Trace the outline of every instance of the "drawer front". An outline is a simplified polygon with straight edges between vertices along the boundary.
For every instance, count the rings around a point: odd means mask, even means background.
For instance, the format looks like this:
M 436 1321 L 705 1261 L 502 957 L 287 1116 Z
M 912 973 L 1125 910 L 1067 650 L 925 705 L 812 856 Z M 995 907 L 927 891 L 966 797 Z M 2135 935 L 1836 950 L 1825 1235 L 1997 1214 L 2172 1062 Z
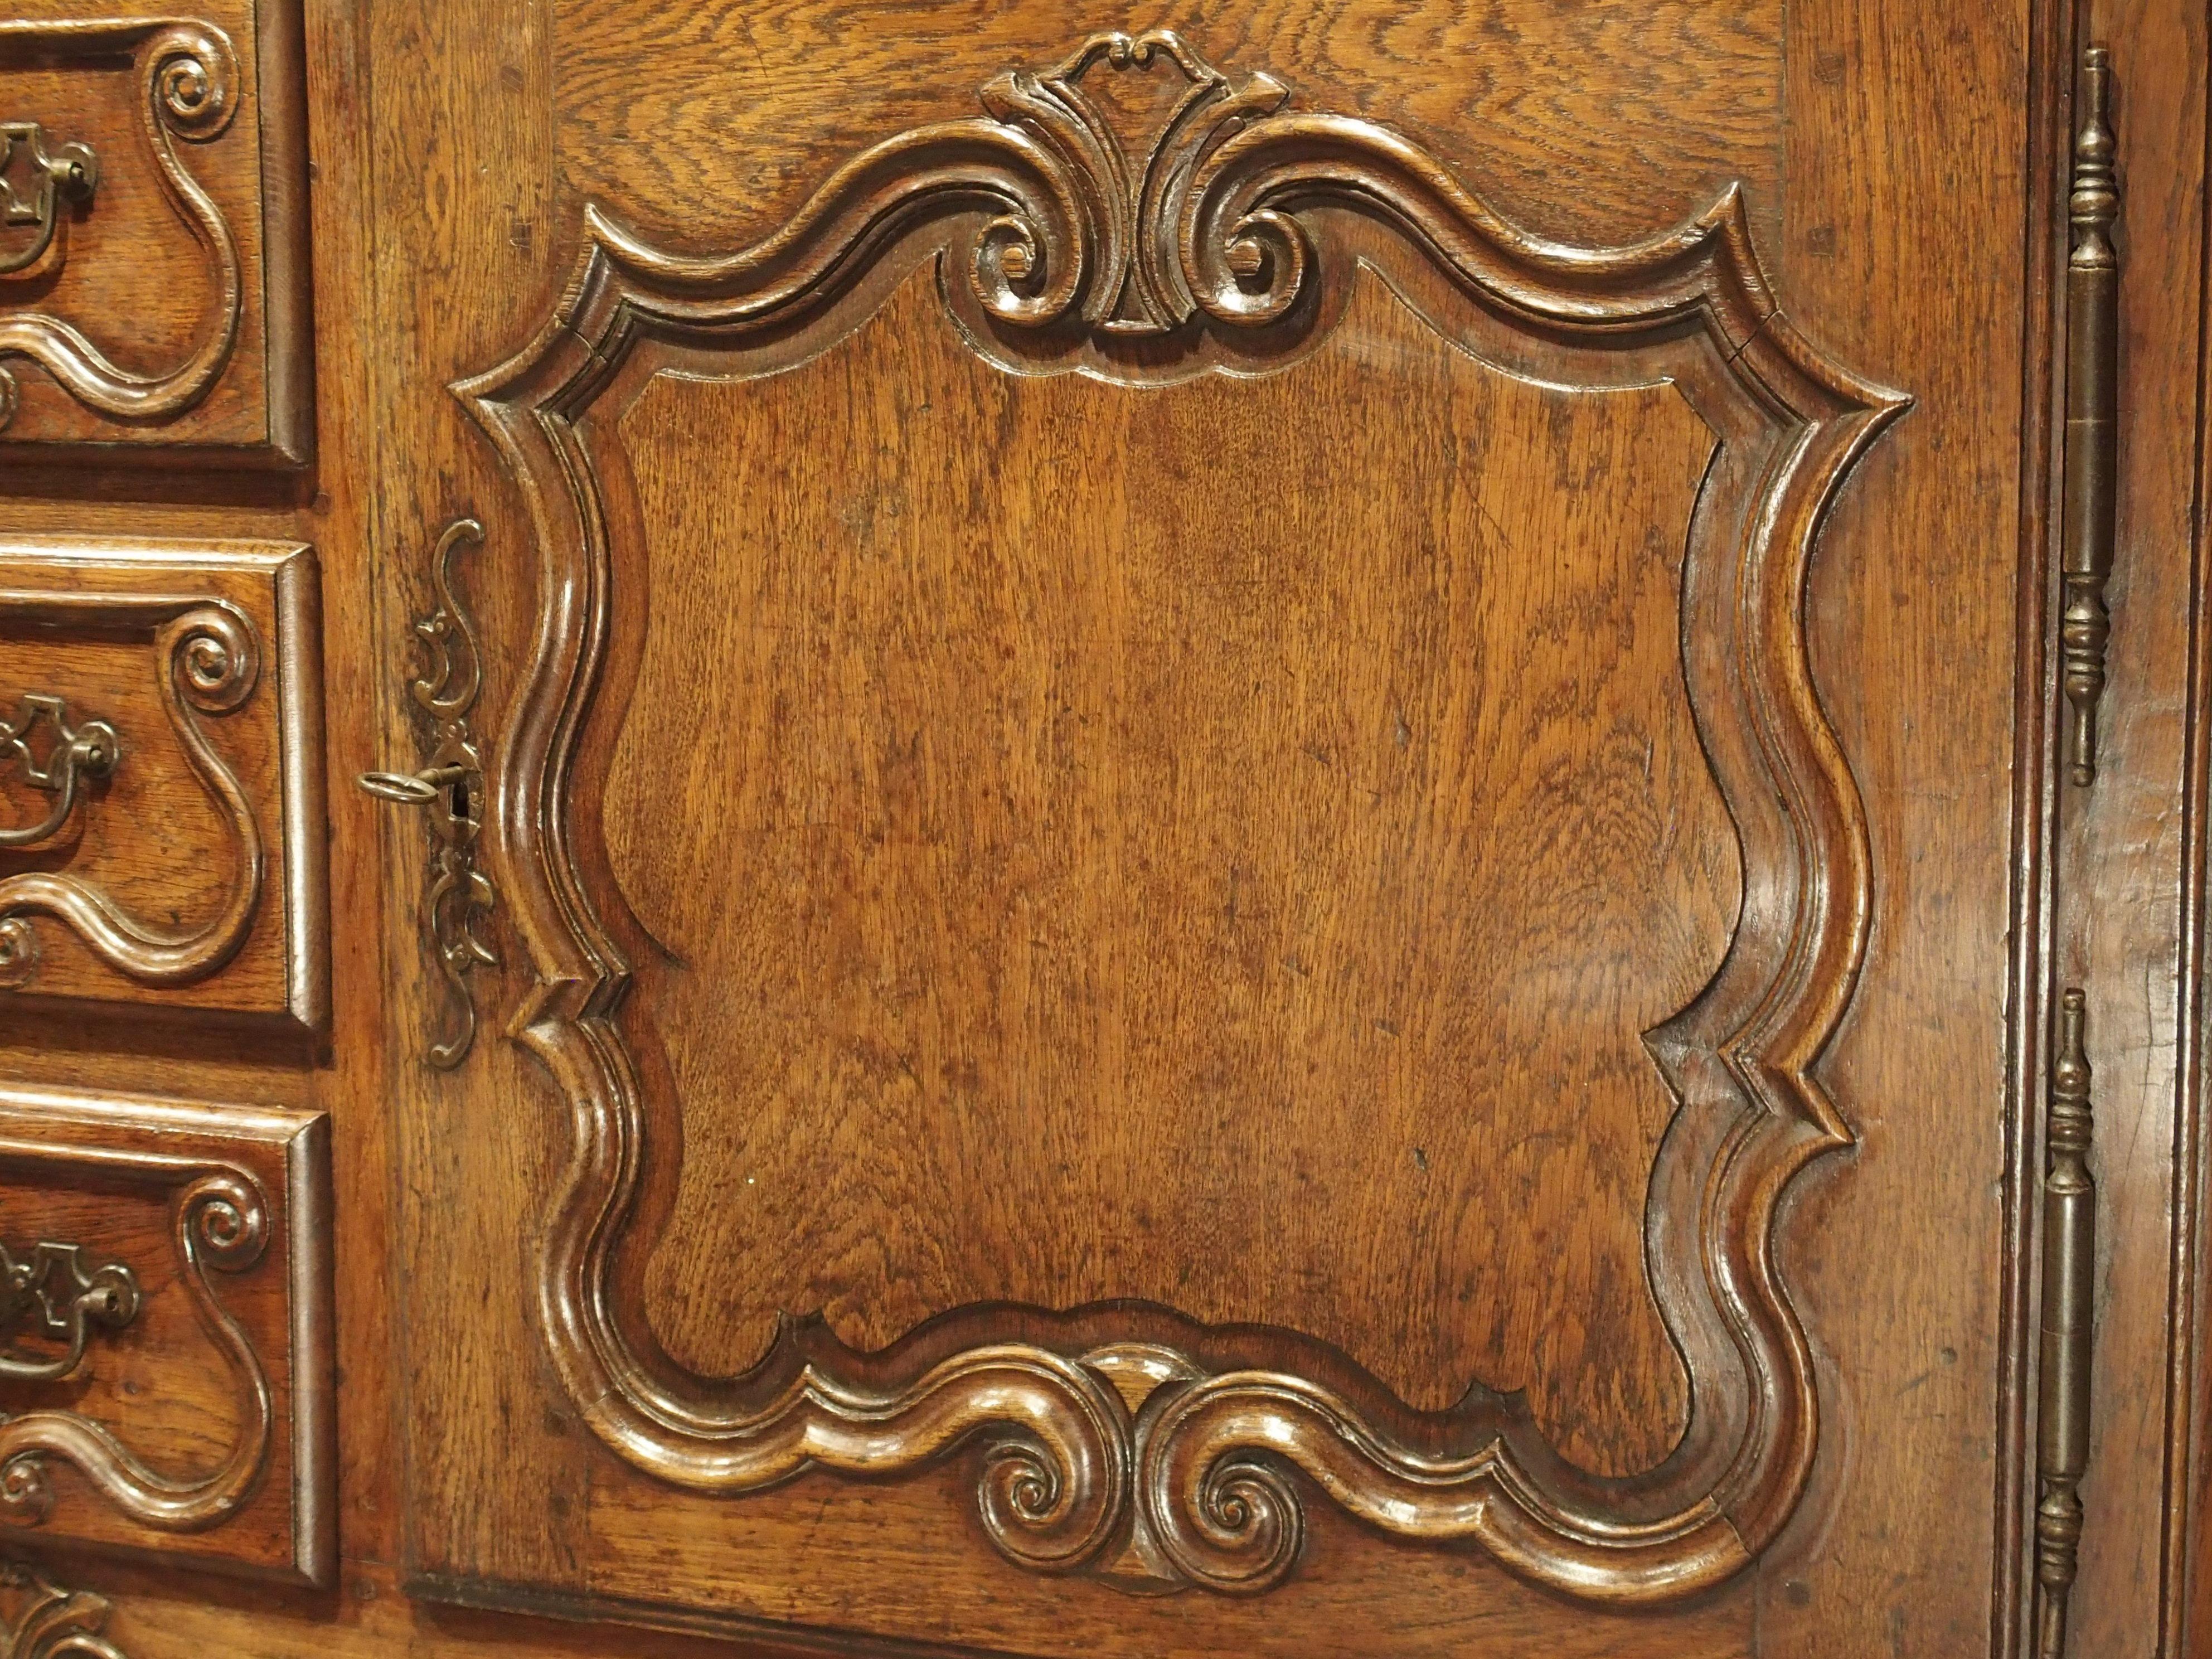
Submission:
M 0 545 L 0 997 L 71 999 L 181 1015 L 221 1013 L 321 1030 L 327 1000 L 316 568 L 312 551 L 297 544 L 252 542 L 131 544 L 58 540 Z
M 115 15 L 93 1 L 18 0 L 0 27 L 0 453 L 126 465 L 295 467 L 306 460 L 312 427 L 304 200 L 305 152 L 298 0 L 207 0 L 184 9 Z
M 0 1521 L 22 1531 L 24 1542 L 68 1541 L 156 1554 L 253 1574 L 321 1583 L 333 1561 L 326 1116 L 277 1109 L 212 1108 L 158 1099 L 0 1089 Z

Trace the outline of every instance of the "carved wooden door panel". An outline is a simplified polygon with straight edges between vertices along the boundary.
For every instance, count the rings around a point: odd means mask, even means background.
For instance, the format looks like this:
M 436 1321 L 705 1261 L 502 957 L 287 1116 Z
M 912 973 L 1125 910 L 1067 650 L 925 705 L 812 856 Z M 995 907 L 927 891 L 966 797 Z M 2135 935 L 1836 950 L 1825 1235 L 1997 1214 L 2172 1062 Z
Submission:
M 2024 1601 L 2024 1115 L 2038 1096 L 2034 960 L 2043 507 L 2023 433 L 2043 417 L 2054 220 L 2020 167 L 2051 167 L 2050 19 L 1874 3 L 1638 9 L 1291 0 L 1245 6 L 651 8 L 627 0 L 393 0 L 368 33 L 377 461 L 388 885 L 419 909 L 386 960 L 408 1584 L 419 1597 L 752 1638 L 1041 1654 L 1936 1653 L 2011 1638 Z

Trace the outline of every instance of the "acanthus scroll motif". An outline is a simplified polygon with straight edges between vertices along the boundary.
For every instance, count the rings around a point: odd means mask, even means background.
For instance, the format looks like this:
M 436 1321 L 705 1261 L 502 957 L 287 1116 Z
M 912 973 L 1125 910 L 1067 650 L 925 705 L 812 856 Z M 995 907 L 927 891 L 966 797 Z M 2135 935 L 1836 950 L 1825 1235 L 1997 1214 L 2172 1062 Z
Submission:
M 102 1635 L 112 1610 L 103 1597 L 64 1588 L 25 1563 L 0 1559 L 0 1659 L 128 1659 L 124 1651 Z
M 1135 37 L 1118 33 L 1093 37 L 1060 65 L 1041 75 L 1012 70 L 988 83 L 981 94 L 986 107 L 1003 122 L 1024 124 L 1041 134 L 1075 171 L 1091 222 L 1092 269 L 1082 307 L 1083 319 L 1105 332 L 1139 335 L 1164 333 L 1188 320 L 1200 307 L 1179 253 L 1176 234 L 1194 168 L 1205 150 L 1252 117 L 1271 113 L 1288 100 L 1289 88 L 1262 71 L 1237 83 L 1204 62 L 1170 30 L 1153 30 Z M 1086 76 L 1104 70 L 1141 70 L 1163 61 L 1188 83 L 1156 132 L 1133 150 L 1085 86 Z M 1001 228 L 1012 239 L 995 244 L 987 233 L 985 250 L 995 249 L 995 275 L 1024 284 L 1039 276 L 1031 252 L 1037 240 L 1008 222 Z M 1247 240 L 1229 253 L 1244 278 L 1259 275 L 1265 257 L 1258 242 Z
M 1074 319 L 1103 334 L 1142 337 L 1170 333 L 1203 312 L 1226 325 L 1261 326 L 1289 313 L 1304 290 L 1312 262 L 1305 232 L 1275 204 L 1223 199 L 1230 178 L 1215 158 L 1235 136 L 1282 108 L 1290 88 L 1263 71 L 1237 80 L 1212 67 L 1171 30 L 1097 34 L 1052 70 L 1006 71 L 981 89 L 991 122 L 949 122 L 893 138 L 854 158 L 823 186 L 787 233 L 730 259 L 667 256 L 621 229 L 593 205 L 586 214 L 607 255 L 639 274 L 688 291 L 726 293 L 767 264 L 811 243 L 848 240 L 845 224 L 877 223 L 914 198 L 878 187 L 881 177 L 927 152 L 969 153 L 988 167 L 941 180 L 926 191 L 978 196 L 997 210 L 976 231 L 968 263 L 972 289 L 987 311 L 1004 323 L 1039 329 Z M 1097 74 L 1146 72 L 1162 63 L 1185 84 L 1158 126 L 1133 143 L 1088 85 Z M 1316 130 L 1382 133 L 1364 124 L 1322 117 Z M 793 285 L 824 276 L 799 264 Z

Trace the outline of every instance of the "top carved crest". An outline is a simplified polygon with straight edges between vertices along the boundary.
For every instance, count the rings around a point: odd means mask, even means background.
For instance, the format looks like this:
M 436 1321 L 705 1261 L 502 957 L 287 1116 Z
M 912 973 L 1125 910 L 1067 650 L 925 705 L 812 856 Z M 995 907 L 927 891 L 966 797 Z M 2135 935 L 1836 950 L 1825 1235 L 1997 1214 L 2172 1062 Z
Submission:
M 1119 32 L 1095 35 L 1058 66 L 1042 73 L 1010 70 L 988 82 L 981 94 L 986 108 L 1001 122 L 1025 125 L 1047 141 L 1074 171 L 1096 223 L 1097 270 L 1082 315 L 1103 332 L 1158 335 L 1188 321 L 1199 309 L 1176 250 L 1176 233 L 1191 180 L 1202 155 L 1252 118 L 1274 112 L 1290 98 L 1289 88 L 1263 71 L 1234 81 L 1198 56 L 1172 31 L 1161 29 L 1134 35 Z M 1103 71 L 1145 71 L 1158 61 L 1186 83 L 1159 125 L 1133 144 L 1088 83 Z M 1012 242 L 1001 252 L 1003 273 L 1018 283 L 1033 275 L 1024 245 Z M 1256 247 L 1231 251 L 1239 276 L 1257 276 L 1261 262 Z

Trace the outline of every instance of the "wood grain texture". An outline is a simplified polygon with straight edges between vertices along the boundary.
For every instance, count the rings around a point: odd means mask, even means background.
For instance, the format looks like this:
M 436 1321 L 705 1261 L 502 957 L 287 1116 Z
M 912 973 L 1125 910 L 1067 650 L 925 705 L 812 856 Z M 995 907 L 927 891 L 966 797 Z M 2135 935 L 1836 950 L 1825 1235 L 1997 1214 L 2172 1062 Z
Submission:
M 100 166 L 90 199 L 74 204 L 44 256 L 0 282 L 0 398 L 9 413 L 0 447 L 19 463 L 117 465 L 125 452 L 154 464 L 294 468 L 306 458 L 312 400 L 305 216 L 300 210 L 306 166 L 298 0 L 218 0 L 203 11 L 132 19 L 32 0 L 0 24 L 0 59 L 8 64 L 9 115 L 94 148 Z
M 1814 0 L 1789 9 L 1789 237 L 1780 258 L 1794 305 L 1821 319 L 1823 343 L 1915 391 L 1916 408 L 1873 455 L 1830 519 L 1808 599 L 1815 671 L 1868 800 L 1877 897 L 1860 995 L 1821 1068 L 1838 1096 L 1862 1103 L 1850 1165 L 1810 1180 L 1778 1253 L 1848 1398 L 1834 1419 L 1843 1455 L 1817 1472 L 1798 1523 L 1760 1566 L 1761 1641 L 1788 1654 L 1981 1651 L 1989 1645 L 1994 1604 L 2003 1252 L 2008 1200 L 2007 1102 L 2032 1126 L 2041 1100 L 2012 1081 L 2012 945 L 2031 948 L 2042 900 L 2014 910 L 2010 841 L 2018 704 L 2044 692 L 2016 683 L 2022 590 L 2048 581 L 2049 544 L 2021 536 L 2023 394 L 2028 353 L 2046 350 L 2026 311 L 2028 203 L 2030 12 L 2025 5 L 1949 12 L 1932 31 L 1925 15 Z
M 942 1310 L 994 1300 L 1062 1307 L 1121 1296 L 1172 1304 L 1205 1322 L 1289 1325 L 1335 1345 L 1422 1410 L 1451 1407 L 1474 1381 L 1526 1396 L 1537 1425 L 1582 1468 L 1626 1475 L 1660 1462 L 1686 1426 L 1686 1379 L 1641 1274 L 1643 1186 L 1674 1103 L 1642 1036 L 1692 1000 L 1722 958 L 1741 896 L 1735 842 L 1682 696 L 1675 617 L 1685 532 L 1716 439 L 1670 386 L 1573 395 L 1485 370 L 1369 278 L 1315 357 L 1256 383 L 1212 375 L 1166 391 L 1004 375 L 961 343 L 925 270 L 848 343 L 769 382 L 653 380 L 621 419 L 646 531 L 644 653 L 607 779 L 611 872 L 666 961 L 640 979 L 684 1111 L 684 1180 L 647 1279 L 648 1317 L 673 1356 L 702 1375 L 737 1375 L 766 1353 L 782 1314 L 822 1310 L 846 1344 L 877 1349 Z M 1347 429 L 1337 411 L 1412 405 L 1424 424 Z M 696 743 L 703 718 L 716 735 L 674 779 L 662 762 Z M 1521 487 L 1562 474 L 1605 483 L 1564 495 Z M 1558 642 L 1607 641 L 1595 676 Z M 1046 483 L 1027 501 L 993 495 L 1008 476 Z M 716 838 L 670 836 L 670 821 L 726 824 Z M 812 428 L 833 435 L 797 454 L 777 434 Z M 1570 1242 L 1547 1218 L 1566 1202 L 1581 1216 Z
M 0 1092 L 0 1213 L 13 1241 L 58 1238 L 131 1267 L 143 1299 L 138 1317 L 94 1346 L 70 1374 L 52 1381 L 0 1380 L 0 1517 L 43 1544 L 60 1538 L 167 1554 L 214 1566 L 318 1582 L 334 1569 L 326 1120 L 312 1115 L 243 1109 L 205 1109 L 172 1101 L 13 1088 Z M 13 1346 L 35 1355 L 35 1338 Z
M 1284 109 L 1288 90 L 1264 73 L 1224 77 L 1169 34 L 1099 37 L 1034 78 L 1015 70 L 983 89 L 989 116 L 893 136 L 839 167 L 784 228 L 727 256 L 671 255 L 589 210 L 591 243 L 561 313 L 507 365 L 458 386 L 525 489 L 548 582 L 532 684 L 500 793 L 520 928 L 539 981 L 519 1028 L 576 1109 L 579 1139 L 538 1267 L 543 1327 L 572 1398 L 602 1438 L 653 1474 L 713 1492 L 770 1486 L 813 1464 L 874 1476 L 915 1468 L 978 1439 L 987 1448 L 978 1500 L 986 1531 L 1010 1559 L 1052 1571 L 1133 1551 L 1178 1580 L 1244 1593 L 1273 1587 L 1297 1565 L 1305 1522 L 1292 1467 L 1369 1523 L 1413 1539 L 1477 1540 L 1521 1574 L 1592 1601 L 1636 1603 L 1692 1594 L 1739 1570 L 1793 1509 L 1819 1434 L 1802 1332 L 1766 1262 L 1774 1206 L 1795 1171 L 1849 1134 L 1808 1068 L 1847 1002 L 1863 943 L 1867 875 L 1856 792 L 1825 726 L 1802 659 L 1802 585 L 1811 538 L 1846 467 L 1905 402 L 1827 363 L 1780 314 L 1752 252 L 1741 197 L 1732 190 L 1680 229 L 1626 249 L 1587 252 L 1537 238 L 1503 220 L 1416 144 L 1370 122 Z M 610 629 L 611 549 L 635 542 L 618 471 L 591 441 L 592 405 L 664 362 L 702 372 L 821 321 L 832 337 L 878 307 L 902 239 L 939 256 L 946 301 L 975 337 L 1106 346 L 1134 335 L 1265 343 L 1339 310 L 1361 261 L 1327 213 L 1376 218 L 1480 329 L 1573 385 L 1583 348 L 1687 383 L 1695 410 L 1724 441 L 1690 524 L 1681 621 L 1686 678 L 1747 863 L 1745 920 L 1706 989 L 1644 1039 L 1694 1126 L 1670 1137 L 1645 1219 L 1662 1308 L 1717 1409 L 1674 1458 L 1609 1499 L 1583 1486 L 1504 1402 L 1474 1401 L 1439 1441 L 1387 1397 L 1297 1367 L 1219 1375 L 1191 1365 L 1127 1427 L 1096 1362 L 998 1338 L 979 1310 L 967 1349 L 927 1345 L 866 1378 L 830 1345 L 792 1332 L 752 1378 L 726 1389 L 666 1367 L 629 1329 L 610 1262 L 636 1192 L 644 1103 L 618 1007 L 631 971 L 571 854 L 569 781 Z M 1143 73 L 1158 64 L 1189 89 L 1135 137 L 1097 107 L 1083 76 Z M 586 759 L 574 793 L 589 806 L 605 793 Z
M 2212 1006 L 2206 994 L 2207 882 L 2212 872 L 2212 528 L 2206 514 L 2206 483 L 2212 477 L 2212 269 L 2200 276 L 2194 511 L 2191 517 L 2191 631 L 2186 669 L 2177 975 L 2173 1195 L 2159 1611 L 2161 1659 L 2199 1650 L 2212 1631 L 2212 1573 L 2203 1566 L 2204 1540 L 2212 1535 L 2212 1458 L 2207 1455 L 2207 1428 L 2212 1425 L 2212 1279 L 2203 1269 L 2212 1245 L 2206 1200 L 2212 1186 L 2212 1139 L 2207 1133 L 2206 1103 L 2212 1079 Z M 2212 257 L 2212 84 L 2206 98 L 2204 247 Z
M 1825 530 L 1805 600 L 1822 698 L 1867 794 L 1875 902 L 1861 994 L 1820 1073 L 1850 1108 L 1857 1147 L 1800 1185 L 1781 1231 L 1781 1271 L 1802 1292 L 1829 1427 L 1808 1501 L 1763 1558 L 1753 1591 L 1723 1590 L 1691 1613 L 1597 1621 L 1519 1593 L 1475 1562 L 1393 1550 L 1309 1503 L 1317 1541 L 1294 1581 L 1260 1603 L 1129 1603 L 1090 1583 L 1039 1583 L 996 1566 L 977 1527 L 945 1524 L 973 1495 L 970 1472 L 945 1466 L 891 1487 L 809 1477 L 738 1505 L 693 1499 L 635 1477 L 598 1450 L 529 1357 L 533 1334 L 512 1307 L 411 1315 L 403 1389 L 424 1594 L 764 1633 L 749 1620 L 1032 1650 L 1463 1650 L 1468 1645 L 1663 1651 L 1758 1644 L 1769 1653 L 1978 1651 L 2002 1589 L 2005 1331 L 2022 1267 L 2004 1266 L 2035 1000 L 2019 994 L 2042 923 L 2033 864 L 2021 895 L 2020 798 L 2034 793 L 2014 673 L 2034 621 L 2033 468 L 2020 454 L 2033 423 L 2033 172 L 2036 45 L 2026 5 L 1930 21 L 1924 9 L 1811 4 L 1762 21 L 1748 8 L 1655 9 L 1645 33 L 1608 8 L 1418 8 L 1358 31 L 1240 6 L 1174 18 L 1224 60 L 1276 69 L 1314 101 L 1411 129 L 1526 220 L 1600 243 L 1678 221 L 1736 173 L 1753 181 L 1754 228 L 1774 238 L 1780 289 L 1835 354 L 1923 394 L 1917 410 L 1868 461 Z M 617 6 L 474 8 L 388 7 L 377 43 L 377 135 L 398 172 L 381 191 L 378 292 L 390 330 L 378 392 L 394 623 L 422 606 L 409 578 L 436 526 L 461 510 L 486 515 L 494 709 L 512 715 L 541 592 L 497 472 L 424 386 L 480 367 L 549 309 L 570 270 L 586 192 L 652 241 L 699 255 L 738 246 L 791 216 L 829 166 L 884 131 L 971 114 L 967 92 L 1007 61 L 1048 62 L 1060 46 L 1058 15 L 818 7 L 698 11 L 649 27 Z M 572 1126 L 498 1043 L 452 1085 L 412 1086 L 398 1114 L 402 1273 L 480 1256 L 517 1268 Z M 633 1251 L 619 1287 L 690 1362 L 742 1361 L 752 1334 L 682 1294 L 692 1269 L 672 1244 L 657 1262 Z M 1425 96 L 1533 87 L 1522 117 L 1481 125 L 1404 113 Z M 657 1158 L 640 1196 L 639 1237 L 667 1237 L 684 1191 L 673 1158 Z M 823 534 L 894 549 L 901 515 L 876 506 Z M 623 793 L 632 863 L 673 856 L 649 835 L 650 795 Z M 1699 56 L 1663 46 L 1746 20 L 1758 46 Z M 386 1616 L 374 1641 L 435 1645 L 417 1619 Z M 497 1614 L 479 1632 L 526 1649 L 546 1638 Z M 424 1010 L 413 977 L 393 975 L 394 1023 Z M 625 933 L 643 979 L 685 972 Z M 738 1229 L 695 1190 L 684 1227 Z M 404 140 L 434 118 L 445 153 L 409 159 Z M 952 1283 L 978 1264 L 948 1254 L 922 1265 Z M 367 1644 L 349 1598 L 331 1639 Z M 1400 59 L 1395 44 L 1413 37 L 1456 48 Z M 1645 85 L 1665 84 L 1668 109 L 1635 108 Z M 489 1122 L 502 1126 L 501 1155 L 473 1155 Z M 240 1611 L 198 1628 L 253 1630 Z M 666 501 L 714 524 L 714 503 Z M 854 1340 L 874 1304 L 849 1302 Z M 695 1018 L 678 1043 L 712 1047 Z
M 132 1659 L 195 1659 L 234 1652 L 259 1659 L 798 1659 L 836 1654 L 857 1659 L 916 1659 L 922 1655 L 974 1655 L 994 1650 L 806 1629 L 785 1621 L 702 1617 L 644 1607 L 626 1609 L 628 1617 L 657 1621 L 649 1630 L 580 1620 L 604 1615 L 605 1607 L 549 1596 L 494 1596 L 483 1607 L 459 1607 L 426 1597 L 453 1591 L 406 1578 L 386 1565 L 351 1562 L 331 1593 L 309 1592 L 88 1559 L 33 1565 L 79 1592 L 107 1603 L 104 1632 Z M 1710 1611 L 1681 1620 L 1663 1651 L 1683 1659 L 1740 1659 L 1748 1652 L 1746 1631 Z M 1148 1654 L 1204 1653 L 1167 1613 L 1178 1604 L 1112 1601 L 1120 1612 L 1135 1610 Z M 1436 1628 L 1433 1650 L 1450 1651 L 1449 1641 L 1474 1637 L 1514 1650 L 1543 1637 L 1543 1614 L 1534 1609 L 1522 1620 L 1496 1620 L 1451 1634 Z M 1383 1640 L 1402 1650 L 1408 1635 L 1436 1623 L 1436 1613 L 1411 1601 L 1378 1620 Z M 1611 1644 L 1568 1636 L 1556 1650 L 1565 1659 L 1660 1652 L 1616 1633 Z M 1116 1626 L 1077 1616 L 1098 1641 L 1112 1640 Z M 795 1602 L 810 1594 L 804 1575 L 786 1573 Z M 1267 1626 L 1251 1626 L 1264 1644 Z
M 102 1636 L 111 1609 L 105 1598 L 63 1585 L 26 1563 L 0 1559 L 0 1653 L 7 1659 L 125 1659 L 120 1650 Z
M 1412 7 L 1370 0 L 1273 0 L 1236 5 L 1185 0 L 1139 11 L 1097 0 L 1039 9 L 976 0 L 796 0 L 690 6 L 675 21 L 635 0 L 561 0 L 554 13 L 562 58 L 553 130 L 563 178 L 671 246 L 726 247 L 790 214 L 828 168 L 884 135 L 970 112 L 970 89 L 1012 64 L 1045 65 L 1094 32 L 1155 27 L 1180 30 L 1223 67 L 1263 67 L 1297 88 L 1308 106 L 1387 120 L 1484 182 L 1486 198 L 1508 216 L 1588 246 L 1618 245 L 1679 224 L 1732 181 L 1742 183 L 1756 212 L 1777 212 L 1781 198 L 1781 5 L 1771 0 L 1706 3 L 1552 5 L 1501 0 Z
M 32 692 L 64 698 L 74 720 L 104 719 L 121 741 L 112 775 L 95 781 L 52 837 L 0 851 L 0 921 L 11 950 L 4 990 L 11 1003 L 73 999 L 273 1017 L 314 1033 L 328 1020 L 328 957 L 323 809 L 319 582 L 313 552 L 301 545 L 221 540 L 199 544 L 62 537 L 0 544 L 0 629 L 9 640 L 9 702 Z M 52 796 L 29 785 L 20 763 L 0 777 L 10 823 L 32 828 L 49 819 Z M 54 740 L 46 729 L 31 738 L 36 754 Z

